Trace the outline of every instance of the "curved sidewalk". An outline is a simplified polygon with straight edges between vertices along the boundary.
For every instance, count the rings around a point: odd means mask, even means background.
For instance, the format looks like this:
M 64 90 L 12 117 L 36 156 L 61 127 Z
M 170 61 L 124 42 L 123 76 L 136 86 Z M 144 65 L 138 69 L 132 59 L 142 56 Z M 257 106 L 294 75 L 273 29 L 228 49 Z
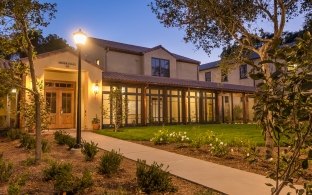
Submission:
M 131 159 L 135 161 L 138 159 L 146 160 L 147 164 L 151 164 L 155 161 L 169 166 L 170 173 L 177 176 L 202 185 L 226 194 L 241 195 L 271 195 L 270 188 L 264 184 L 270 182 L 273 184 L 273 181 L 261 175 L 256 174 L 232 168 L 201 160 L 165 151 L 142 145 L 105 136 L 90 132 L 82 132 L 82 138 L 87 141 L 92 141 L 98 144 L 99 148 L 109 151 L 113 149 L 116 150 L 120 150 L 124 157 Z M 290 191 L 295 194 L 294 190 L 289 188 L 284 190 L 281 194 L 286 194 Z

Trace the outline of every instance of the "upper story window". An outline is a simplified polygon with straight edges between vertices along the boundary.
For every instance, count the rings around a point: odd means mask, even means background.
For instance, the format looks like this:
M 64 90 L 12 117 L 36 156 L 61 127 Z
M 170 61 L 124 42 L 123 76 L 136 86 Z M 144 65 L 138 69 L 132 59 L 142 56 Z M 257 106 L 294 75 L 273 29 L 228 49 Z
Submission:
M 170 77 L 170 64 L 169 60 L 162 59 L 156 58 L 152 58 L 152 76 L 169 77 Z
M 228 77 L 227 73 L 225 73 L 221 72 L 221 82 L 228 82 Z
M 240 79 L 246 79 L 247 77 L 247 64 L 243 64 L 245 65 L 240 65 L 239 69 L 240 73 Z
M 205 81 L 210 82 L 211 82 L 211 72 L 205 72 Z

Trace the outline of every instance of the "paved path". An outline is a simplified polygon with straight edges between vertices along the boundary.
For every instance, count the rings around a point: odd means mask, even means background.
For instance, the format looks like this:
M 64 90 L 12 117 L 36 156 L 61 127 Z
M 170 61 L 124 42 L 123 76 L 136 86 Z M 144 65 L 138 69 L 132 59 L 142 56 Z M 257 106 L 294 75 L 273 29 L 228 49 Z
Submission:
M 101 135 L 90 132 L 82 132 L 82 138 L 87 141 L 93 141 L 98 143 L 98 147 L 108 151 L 113 150 L 120 150 L 124 157 L 131 159 L 135 161 L 138 159 L 146 160 L 147 164 L 151 164 L 155 161 L 169 166 L 170 173 L 177 176 L 227 194 L 240 195 L 270 195 L 270 188 L 264 184 L 271 181 L 270 180 L 260 175 L 224 166 L 193 158 L 161 150 L 146 146 Z M 282 191 L 281 195 L 287 193 Z M 290 194 L 295 194 L 294 191 Z M 287 191 L 291 191 L 289 188 Z

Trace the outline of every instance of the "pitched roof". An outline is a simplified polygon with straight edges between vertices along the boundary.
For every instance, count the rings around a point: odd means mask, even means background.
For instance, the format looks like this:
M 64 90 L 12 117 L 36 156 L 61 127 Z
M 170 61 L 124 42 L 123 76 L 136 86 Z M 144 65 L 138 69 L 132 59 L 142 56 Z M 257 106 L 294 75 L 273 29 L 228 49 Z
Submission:
M 219 64 L 220 60 L 216 61 L 215 61 L 200 65 L 199 67 L 199 71 L 207 70 L 210 69 L 214 68 L 219 67 Z M 250 55 L 249 59 L 252 60 L 258 59 L 260 58 L 258 54 L 254 52 L 253 51 Z
M 100 46 L 101 47 L 106 48 L 106 47 L 112 50 L 120 51 L 123 52 L 127 52 L 142 55 L 150 51 L 161 48 L 165 50 L 179 61 L 191 63 L 200 64 L 200 62 L 196 60 L 170 52 L 166 49 L 163 46 L 159 45 L 155 47 L 151 48 L 139 46 L 128 44 L 112 41 L 89 37 L 88 40 Z
M 138 75 L 128 74 L 113 72 L 103 72 L 102 74 L 103 82 L 107 82 L 128 83 L 137 84 L 165 86 L 176 87 L 191 88 L 206 89 L 222 91 L 233 92 L 243 92 L 252 93 L 256 91 L 254 87 L 229 84 L 228 84 L 209 82 L 193 80 L 189 80 L 169 78 L 163 77 L 158 77 L 142 75 Z

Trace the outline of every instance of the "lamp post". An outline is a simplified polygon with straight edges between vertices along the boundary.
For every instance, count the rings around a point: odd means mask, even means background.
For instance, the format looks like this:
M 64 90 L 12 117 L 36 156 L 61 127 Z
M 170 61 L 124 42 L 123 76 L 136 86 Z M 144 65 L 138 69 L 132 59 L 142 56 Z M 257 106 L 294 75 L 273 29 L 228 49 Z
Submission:
M 76 126 L 77 130 L 76 139 L 76 143 L 77 147 L 80 147 L 81 143 L 81 46 L 85 44 L 87 38 L 85 34 L 79 28 L 79 31 L 75 33 L 74 34 L 74 39 L 76 46 L 77 44 L 78 56 L 78 84 L 77 89 L 78 87 L 77 96 L 77 121 L 76 119 L 77 124 Z

